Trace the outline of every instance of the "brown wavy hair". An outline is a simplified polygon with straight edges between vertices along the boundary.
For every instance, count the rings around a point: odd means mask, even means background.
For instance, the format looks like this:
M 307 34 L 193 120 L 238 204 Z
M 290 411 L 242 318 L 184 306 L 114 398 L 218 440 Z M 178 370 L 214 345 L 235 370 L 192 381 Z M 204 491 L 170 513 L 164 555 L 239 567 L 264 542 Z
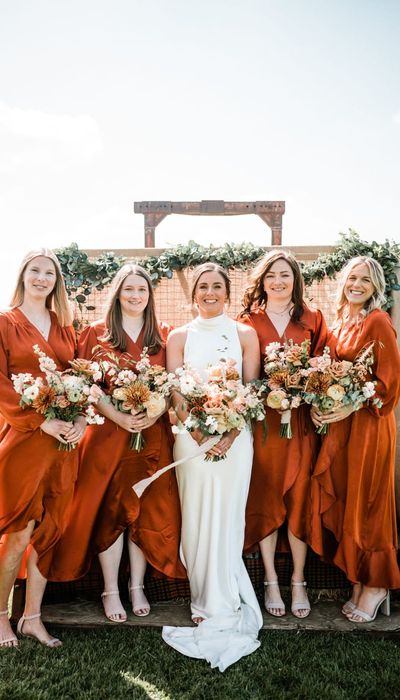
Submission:
M 262 257 L 252 272 L 250 276 L 249 284 L 245 289 L 242 302 L 243 310 L 239 316 L 244 316 L 256 308 L 262 307 L 266 306 L 268 296 L 264 289 L 264 278 L 274 263 L 280 260 L 286 261 L 292 270 L 294 278 L 293 288 L 291 301 L 294 305 L 290 315 L 293 321 L 299 323 L 304 312 L 305 305 L 304 296 L 304 282 L 299 264 L 295 258 L 290 252 L 283 250 L 272 250 Z
M 225 283 L 227 299 L 230 303 L 231 282 L 228 274 L 225 268 L 216 263 L 211 262 L 207 262 L 198 266 L 194 269 L 191 286 L 191 295 L 192 303 L 196 302 L 195 301 L 195 296 L 197 285 L 201 276 L 207 272 L 216 272 L 221 275 Z
M 141 267 L 137 265 L 128 263 L 121 267 L 114 278 L 107 301 L 105 319 L 106 332 L 101 340 L 109 342 L 114 347 L 125 353 L 127 347 L 126 336 L 123 326 L 122 310 L 119 298 L 122 286 L 126 278 L 132 274 L 142 277 L 147 283 L 149 294 L 149 299 L 146 307 L 144 311 L 144 321 L 143 344 L 148 350 L 149 355 L 153 355 L 157 353 L 164 344 L 159 331 L 155 307 L 154 293 L 150 278 L 147 272 Z
M 23 278 L 26 268 L 31 261 L 38 257 L 46 257 L 54 264 L 56 275 L 56 281 L 53 289 L 46 299 L 45 304 L 48 309 L 54 311 L 61 326 L 65 327 L 71 325 L 73 316 L 65 285 L 59 260 L 53 251 L 47 248 L 40 248 L 28 252 L 24 257 L 19 268 L 18 272 L 16 285 L 10 301 L 10 306 L 14 307 L 18 307 L 23 303 L 25 292 Z

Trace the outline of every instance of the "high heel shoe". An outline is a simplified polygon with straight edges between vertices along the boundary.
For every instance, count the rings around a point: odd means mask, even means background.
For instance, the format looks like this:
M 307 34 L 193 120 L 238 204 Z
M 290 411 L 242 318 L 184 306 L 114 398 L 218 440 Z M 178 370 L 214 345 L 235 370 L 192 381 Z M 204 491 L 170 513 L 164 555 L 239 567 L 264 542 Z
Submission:
M 108 620 L 114 623 L 122 623 L 127 621 L 127 616 L 125 611 L 121 612 L 111 612 L 107 614 L 104 608 L 104 613 Z M 102 602 L 104 607 L 104 603 L 103 599 L 108 596 L 115 595 L 119 595 L 119 590 L 115 590 L 113 591 L 106 591 L 101 594 Z M 120 618 L 114 619 L 116 615 L 119 615 Z
M 13 636 L 2 640 L 0 640 L 0 648 L 3 647 L 17 647 L 18 645 L 18 641 L 14 634 Z M 8 610 L 3 610 L 5 611 L 0 611 L 0 616 L 8 616 Z
M 269 614 L 275 617 L 283 617 L 286 612 L 285 605 L 283 602 L 281 597 L 279 596 L 280 599 L 275 601 L 264 601 L 264 606 L 268 614 Z M 278 579 L 273 581 L 264 581 L 264 587 L 272 586 L 274 585 L 279 586 Z M 279 610 L 283 611 L 281 614 L 273 612 L 273 610 Z
M 147 601 L 147 605 L 141 606 L 132 607 L 133 614 L 137 616 L 142 617 L 149 615 L 151 607 Z M 132 591 L 141 589 L 144 590 L 144 585 L 130 586 L 130 579 L 128 585 L 128 591 L 129 599 L 132 603 Z M 143 612 L 138 612 L 142 610 Z
M 342 614 L 346 617 L 349 615 L 353 614 L 353 613 L 356 608 L 356 604 L 354 603 L 350 600 L 348 600 L 343 606 L 341 610 Z
M 306 601 L 299 603 L 292 603 L 291 607 L 291 611 L 294 616 L 300 619 L 304 619 L 309 615 L 311 611 L 311 607 L 308 599 L 307 592 L 306 594 Z M 306 587 L 307 585 L 306 581 L 298 582 L 291 580 L 291 587 Z M 305 614 L 301 615 L 297 614 L 299 610 L 304 610 Z
M 27 616 L 23 615 L 18 622 L 17 627 L 17 632 L 21 637 L 25 637 L 33 639 L 37 641 L 41 644 L 49 648 L 56 648 L 62 646 L 62 642 L 58 638 L 52 637 L 48 640 L 42 640 L 37 636 L 31 633 L 24 633 L 23 628 L 25 621 L 28 621 L 42 617 L 41 616 L 41 612 L 33 615 Z
M 341 609 L 342 614 L 346 617 L 353 614 L 354 610 L 357 608 L 357 604 L 361 594 L 362 590 L 362 585 L 359 583 L 354 583 L 352 594 L 348 601 L 345 602 Z M 353 602 L 353 598 L 356 598 L 357 602 Z
M 349 621 L 354 623 L 361 624 L 368 623 L 374 621 L 380 608 L 383 615 L 390 616 L 390 592 L 386 590 L 384 597 L 379 600 L 376 605 L 374 611 L 372 615 L 370 615 L 364 611 L 356 607 L 352 613 L 352 615 L 356 615 L 363 619 L 358 620 L 351 618 L 353 617 L 348 617 Z

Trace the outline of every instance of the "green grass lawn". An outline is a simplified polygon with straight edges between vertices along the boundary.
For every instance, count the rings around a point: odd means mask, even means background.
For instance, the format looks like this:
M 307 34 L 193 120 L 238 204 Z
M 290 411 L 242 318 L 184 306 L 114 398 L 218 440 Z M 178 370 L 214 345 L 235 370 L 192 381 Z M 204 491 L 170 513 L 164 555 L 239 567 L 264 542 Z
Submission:
M 375 699 L 380 700 L 400 698 L 400 640 L 361 636 L 350 633 L 345 635 L 266 631 L 260 634 L 261 648 L 250 656 L 243 659 L 222 674 L 203 661 L 189 659 L 169 648 L 162 640 L 158 629 L 112 627 L 99 630 L 62 630 L 63 647 L 55 650 L 42 648 L 32 640 L 23 640 L 18 649 L 0 650 L 0 700 L 57 700 L 70 698 L 76 700 L 120 700 L 128 698 L 159 700 L 249 700 L 308 699 L 312 700 Z

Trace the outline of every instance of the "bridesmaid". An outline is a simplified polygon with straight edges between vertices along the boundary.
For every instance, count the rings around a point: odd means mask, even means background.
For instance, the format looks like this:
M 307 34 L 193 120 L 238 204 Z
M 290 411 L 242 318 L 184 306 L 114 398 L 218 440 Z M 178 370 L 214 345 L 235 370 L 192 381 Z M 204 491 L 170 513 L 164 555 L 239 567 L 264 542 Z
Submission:
M 30 637 L 49 647 L 61 646 L 61 642 L 48 634 L 40 618 L 41 604 L 55 546 L 66 524 L 66 512 L 72 496 L 77 469 L 77 451 L 58 451 L 58 442 L 77 443 L 85 430 L 85 419 L 80 416 L 74 424 L 57 419 L 46 420 L 32 408 L 22 410 L 11 380 L 12 375 L 22 372 L 37 376 L 41 374 L 33 346 L 37 343 L 43 351 L 56 362 L 58 369 L 64 370 L 74 356 L 75 338 L 67 296 L 59 263 L 54 253 L 46 248 L 29 252 L 22 261 L 10 309 L 0 314 L 0 574 L 0 646 L 17 646 L 17 640 L 9 624 L 7 610 L 9 596 L 21 565 L 23 555 L 28 545 L 26 602 L 24 613 L 18 624 L 18 633 Z
M 297 617 L 306 617 L 310 612 L 310 604 L 305 590 L 304 571 L 309 531 L 309 502 L 310 476 L 317 454 L 318 440 L 309 415 L 309 407 L 304 405 L 292 411 L 291 422 L 293 436 L 291 440 L 279 436 L 281 415 L 273 409 L 266 408 L 268 432 L 265 440 L 262 424 L 256 424 L 254 434 L 254 462 L 246 515 L 246 530 L 245 549 L 249 551 L 259 544 L 265 570 L 265 608 L 269 614 L 279 617 L 285 615 L 285 606 L 280 595 L 278 579 L 274 562 L 279 528 L 287 521 L 289 544 L 293 560 L 291 612 Z M 272 342 L 282 343 L 291 339 L 297 344 L 309 339 L 311 355 L 321 355 L 327 339 L 326 324 L 320 311 L 308 308 L 304 301 L 304 285 L 299 265 L 291 254 L 283 250 L 268 252 L 260 261 L 254 270 L 244 295 L 241 321 L 252 326 L 257 332 L 261 355 L 264 360 L 266 346 Z
M 400 588 L 400 574 L 396 556 L 397 542 L 394 485 L 394 470 L 396 431 L 394 409 L 400 395 L 400 357 L 394 328 L 387 313 L 383 311 L 385 283 L 384 274 L 380 264 L 372 258 L 361 256 L 350 260 L 343 270 L 338 289 L 338 306 L 332 337 L 338 359 L 353 361 L 364 348 L 373 343 L 374 360 L 373 377 L 377 382 L 376 391 L 383 404 L 382 408 L 366 406 L 355 412 L 350 405 L 323 415 L 313 408 L 312 415 L 316 425 L 329 424 L 329 431 L 324 438 L 314 473 L 312 493 L 313 507 L 312 547 L 321 555 L 341 568 L 353 585 L 352 598 L 343 606 L 343 612 L 352 623 L 364 623 L 374 620 L 380 605 L 385 613 L 389 615 L 389 589 Z
M 129 589 L 134 615 L 147 616 L 151 608 L 142 589 L 147 562 L 170 577 L 185 577 L 185 571 L 178 558 L 180 523 L 180 510 L 175 475 L 170 472 L 157 479 L 139 500 L 132 490 L 132 485 L 172 462 L 172 437 L 167 412 L 151 420 L 143 413 L 135 416 L 119 411 L 110 401 L 100 400 L 96 407 L 106 418 L 104 426 L 89 426 L 81 451 L 81 464 L 68 527 L 56 553 L 51 571 L 51 580 L 74 580 L 88 573 L 93 556 L 98 554 L 104 580 L 102 599 L 106 617 L 113 622 L 126 622 L 127 616 L 120 599 L 118 576 L 126 531 L 130 564 L 130 578 Z M 116 354 L 123 365 L 125 360 L 139 360 L 144 347 L 148 348 L 151 363 L 165 366 L 165 342 L 170 328 L 156 320 L 154 296 L 149 276 L 143 268 L 127 263 L 117 273 L 110 291 L 104 321 L 95 322 L 83 332 L 79 339 L 78 356 L 88 359 L 97 358 L 96 346 Z M 131 433 L 142 431 L 146 446 L 139 453 L 129 448 Z

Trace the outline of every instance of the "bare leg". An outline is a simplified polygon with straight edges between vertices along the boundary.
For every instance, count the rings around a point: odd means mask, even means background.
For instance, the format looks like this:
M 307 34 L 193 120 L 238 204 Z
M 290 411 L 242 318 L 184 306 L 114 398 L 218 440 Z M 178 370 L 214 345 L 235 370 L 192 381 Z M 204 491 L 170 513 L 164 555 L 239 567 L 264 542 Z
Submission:
M 41 607 L 43 597 L 47 582 L 40 572 L 37 566 L 38 556 L 33 547 L 31 546 L 27 561 L 27 581 L 24 617 L 25 619 L 18 630 L 24 632 L 22 633 L 33 637 L 45 645 L 61 646 L 61 642 L 49 634 L 43 624 L 40 617 Z M 33 619 L 27 619 L 31 616 L 38 616 Z
M 343 605 L 342 609 L 343 615 L 347 616 L 351 615 L 353 611 L 357 606 L 362 590 L 362 583 L 355 583 L 353 586 L 353 590 L 351 598 Z
M 350 621 L 361 622 L 366 622 L 361 616 L 357 614 L 357 609 L 371 616 L 374 616 L 378 602 L 383 600 L 388 591 L 384 588 L 372 587 L 362 585 L 361 593 L 358 600 L 357 607 L 352 613 L 347 616 Z M 385 614 L 389 614 L 389 610 L 388 612 Z
M 307 552 L 307 544 L 295 536 L 288 527 L 288 536 L 293 562 L 292 586 L 292 613 L 297 617 L 302 618 L 308 616 L 310 612 L 310 606 L 305 586 L 303 585 L 293 585 L 294 584 L 304 584 L 304 569 Z M 303 604 L 305 607 L 298 607 Z
M 0 548 L 0 611 L 7 611 L 9 597 L 20 567 L 22 556 L 26 548 L 29 543 L 34 526 L 34 521 L 30 521 L 27 527 L 23 530 L 19 532 L 9 534 L 4 536 Z M 16 646 L 17 640 L 13 632 L 7 615 L 0 615 L 0 647 L 2 644 L 2 640 L 11 640 L 3 645 L 5 646 Z
M 102 599 L 105 612 L 107 618 L 114 622 L 125 622 L 127 618 L 126 612 L 121 603 L 119 595 L 118 580 L 118 575 L 123 549 L 123 532 L 117 540 L 106 550 L 98 554 L 104 580 L 104 593 L 109 595 L 102 595 Z
M 143 584 L 147 563 L 146 559 L 141 549 L 128 537 L 128 547 L 130 563 L 130 582 L 129 586 L 132 603 L 132 609 L 135 615 L 140 616 L 145 616 L 149 614 L 150 610 L 150 606 L 143 590 Z
M 275 532 L 263 539 L 259 544 L 265 571 L 265 579 L 264 583 L 265 589 L 265 597 L 264 602 L 265 608 L 269 614 L 279 617 L 285 615 L 285 607 L 280 594 L 277 575 L 275 567 L 275 555 L 278 533 L 276 530 Z

